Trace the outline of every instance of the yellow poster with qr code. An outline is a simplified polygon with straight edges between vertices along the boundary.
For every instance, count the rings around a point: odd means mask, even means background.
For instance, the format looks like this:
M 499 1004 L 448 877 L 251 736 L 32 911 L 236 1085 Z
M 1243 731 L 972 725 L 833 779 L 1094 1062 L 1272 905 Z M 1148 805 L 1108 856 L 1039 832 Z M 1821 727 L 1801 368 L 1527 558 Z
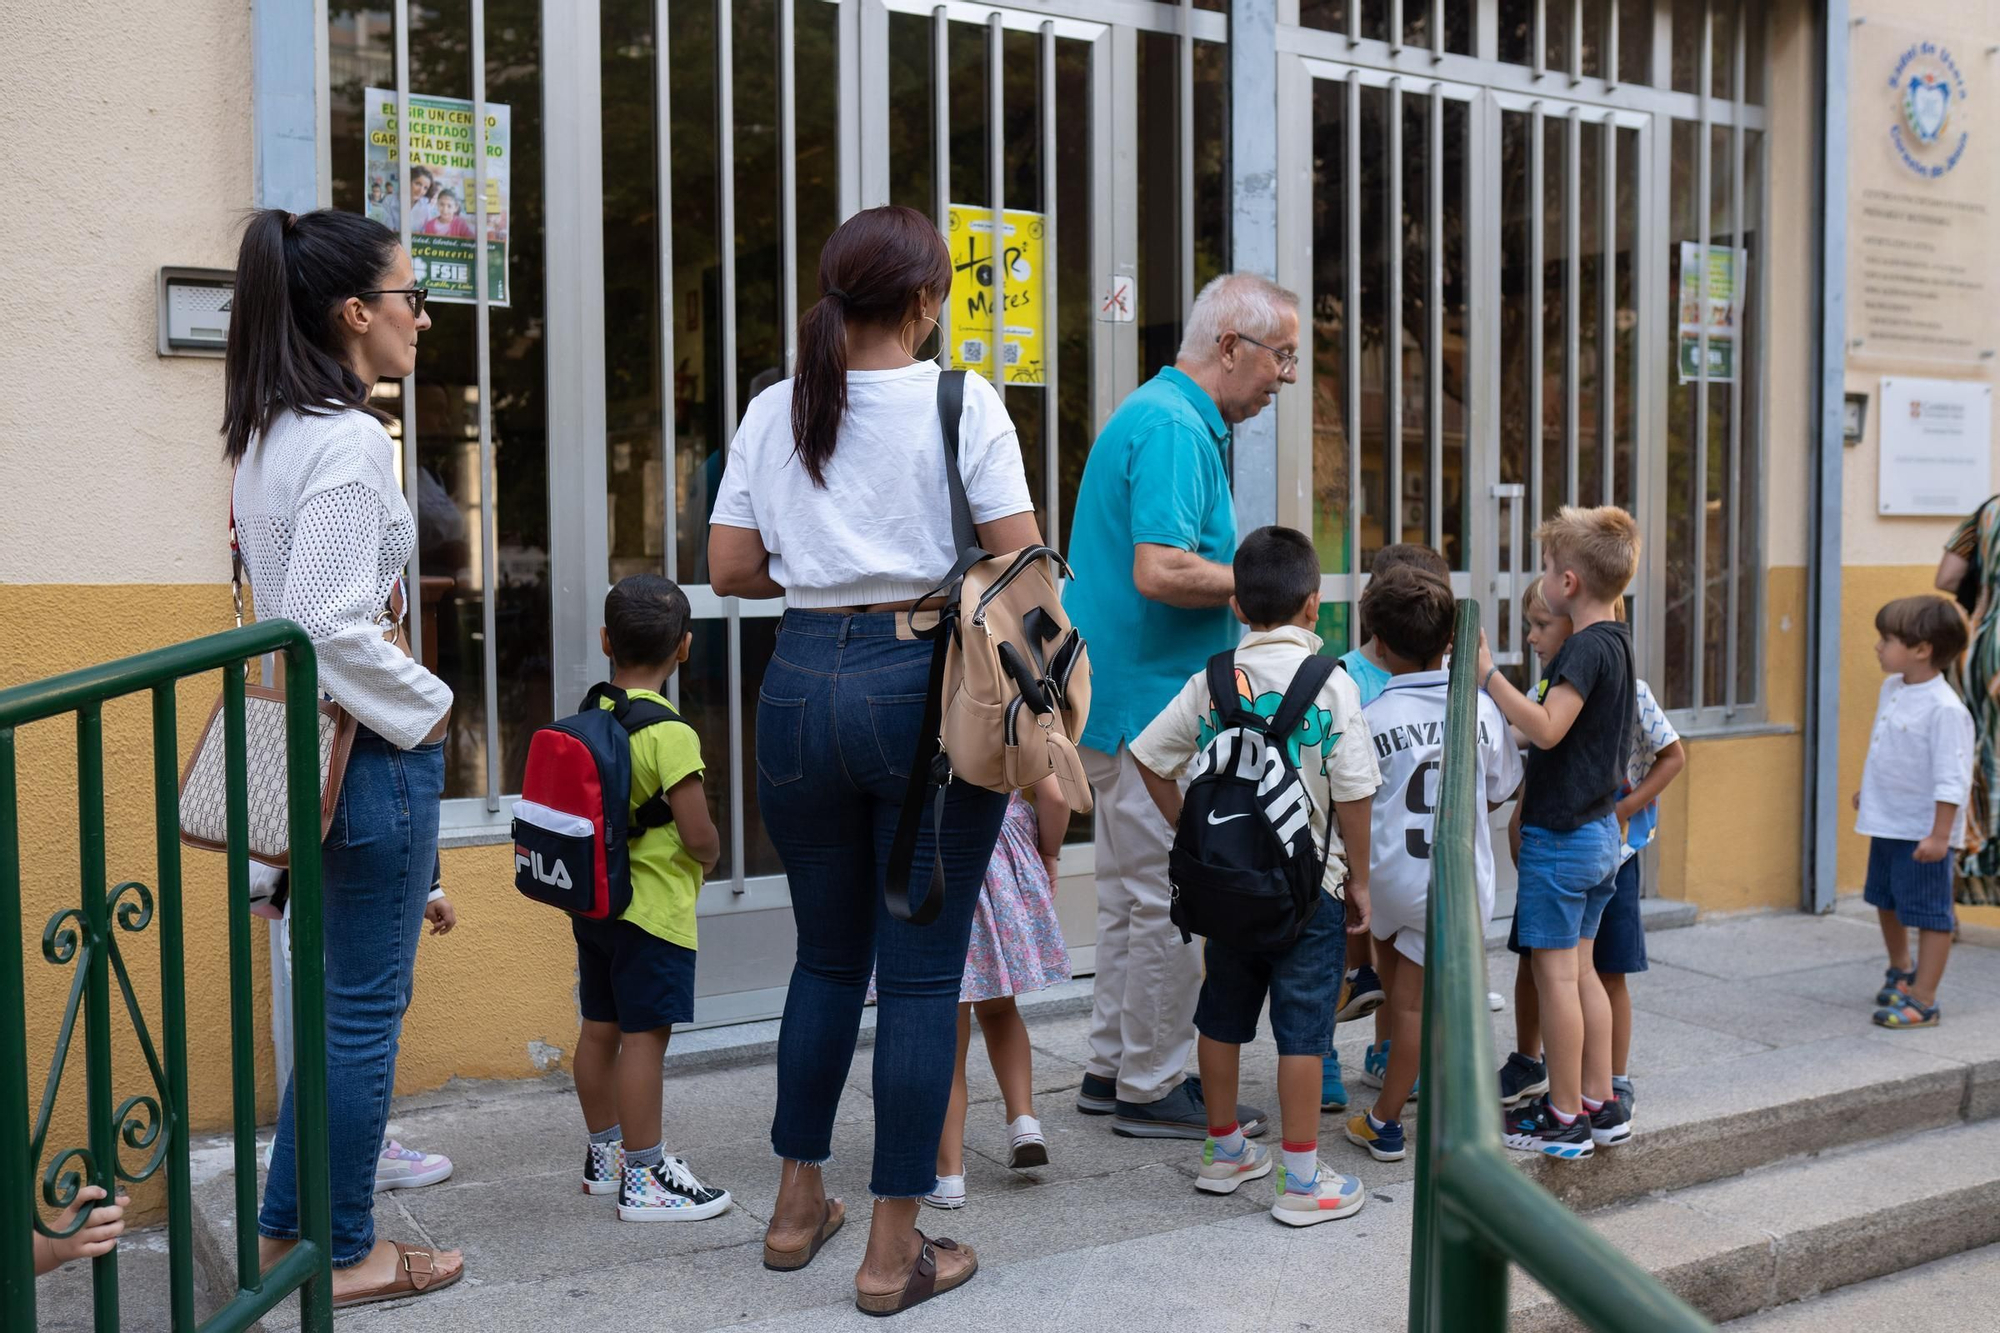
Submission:
M 976 372 L 994 381 L 996 352 L 1008 385 L 1039 385 L 1045 382 L 1044 354 L 1047 304 L 1043 213 L 1007 210 L 1003 214 L 1004 234 L 996 246 L 991 208 L 954 204 L 948 210 L 948 239 L 954 271 L 947 327 L 952 368 Z

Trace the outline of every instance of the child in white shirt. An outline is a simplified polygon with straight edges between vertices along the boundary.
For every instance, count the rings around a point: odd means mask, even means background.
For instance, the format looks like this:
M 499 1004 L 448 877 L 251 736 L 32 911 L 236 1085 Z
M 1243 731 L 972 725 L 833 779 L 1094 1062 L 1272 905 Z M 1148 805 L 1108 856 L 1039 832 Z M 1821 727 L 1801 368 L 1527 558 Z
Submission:
M 1877 657 L 1885 674 L 1860 790 L 1855 797 L 1856 831 L 1872 838 L 1864 897 L 1877 911 L 1890 962 L 1872 1021 L 1891 1030 L 1935 1026 L 1941 1017 L 1935 994 L 1947 962 L 1954 928 L 1952 851 L 1964 845 L 1964 810 L 1971 784 L 1976 730 L 1970 712 L 1941 673 L 1966 649 L 1965 620 L 1955 605 L 1942 597 L 1926 595 L 1894 600 L 1876 613 Z M 1912 968 L 1907 931 L 1919 930 L 1918 956 Z

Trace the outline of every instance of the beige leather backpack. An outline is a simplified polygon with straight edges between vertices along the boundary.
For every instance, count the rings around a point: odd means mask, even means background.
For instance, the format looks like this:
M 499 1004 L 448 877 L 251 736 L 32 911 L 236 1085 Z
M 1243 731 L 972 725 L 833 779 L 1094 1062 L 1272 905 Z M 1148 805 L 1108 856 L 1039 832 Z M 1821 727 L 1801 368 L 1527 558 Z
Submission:
M 1052 775 L 1060 779 L 1073 811 L 1089 812 L 1093 801 L 1074 742 L 1087 721 L 1091 671 L 1085 643 L 1063 610 L 1057 578 L 1071 574 L 1058 552 L 1041 544 L 996 557 L 980 549 L 959 466 L 958 447 L 965 371 L 949 371 L 939 376 L 938 411 L 944 438 L 954 541 L 961 554 L 944 581 L 918 602 L 919 611 L 936 610 L 937 625 L 915 631 L 935 644 L 918 748 L 891 852 L 887 883 L 888 905 L 896 919 L 927 925 L 943 907 L 941 840 L 946 788 L 953 779 L 998 792 L 1024 790 Z M 930 881 L 920 902 L 909 878 L 926 797 L 932 809 L 934 855 Z

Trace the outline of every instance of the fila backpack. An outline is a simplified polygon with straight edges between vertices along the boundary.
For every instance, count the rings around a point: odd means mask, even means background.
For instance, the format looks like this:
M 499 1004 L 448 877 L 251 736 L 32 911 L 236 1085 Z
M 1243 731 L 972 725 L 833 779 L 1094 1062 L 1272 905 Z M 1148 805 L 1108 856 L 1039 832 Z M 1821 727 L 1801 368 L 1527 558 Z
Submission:
M 1275 952 L 1290 949 L 1320 907 L 1326 857 L 1315 842 L 1311 826 L 1312 802 L 1284 741 L 1300 728 L 1334 668 L 1334 659 L 1317 655 L 1304 658 L 1271 719 L 1254 712 L 1236 688 L 1233 651 L 1211 657 L 1205 674 L 1218 721 L 1218 731 L 1195 759 L 1170 856 L 1171 919 L 1187 939 L 1197 935 L 1246 951 Z
M 691 725 L 670 709 L 651 700 L 629 698 L 623 689 L 599 683 L 587 694 L 579 712 L 538 728 L 532 735 L 520 799 L 515 804 L 512 825 L 517 889 L 525 896 L 591 920 L 616 920 L 628 908 L 632 895 L 628 845 L 647 831 L 673 822 L 665 792 L 654 792 L 636 811 L 631 808 L 632 785 L 631 738 L 648 727 L 665 724 Z M 599 699 L 611 699 L 612 708 L 600 708 Z

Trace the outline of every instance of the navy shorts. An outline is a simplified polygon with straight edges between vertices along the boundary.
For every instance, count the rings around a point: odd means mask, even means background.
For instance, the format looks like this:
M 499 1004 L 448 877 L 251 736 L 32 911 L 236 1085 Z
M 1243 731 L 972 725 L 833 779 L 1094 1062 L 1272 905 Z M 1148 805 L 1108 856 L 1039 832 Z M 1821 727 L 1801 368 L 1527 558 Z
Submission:
M 581 1015 L 588 1022 L 616 1023 L 622 1032 L 639 1033 L 692 1022 L 697 952 L 658 937 L 631 922 L 573 919 L 573 931 L 577 946 Z
M 1649 970 L 1641 906 L 1640 854 L 1636 854 L 1622 862 L 1617 873 L 1615 890 L 1603 913 L 1593 947 L 1593 966 L 1599 973 L 1630 974 Z
M 1864 892 L 1865 902 L 1881 910 L 1893 910 L 1904 928 L 1950 932 L 1955 928 L 1954 887 L 1955 853 L 1929 865 L 1915 861 L 1916 841 L 1875 838 L 1871 842 Z
M 1205 942 L 1205 972 L 1195 1016 L 1196 1030 L 1213 1041 L 1237 1045 L 1248 1044 L 1256 1038 L 1258 1015 L 1268 996 L 1273 1037 L 1280 1055 L 1324 1057 L 1331 1053 L 1337 1000 L 1346 960 L 1345 904 L 1329 899 L 1323 902 L 1291 949 L 1280 953 L 1249 952 L 1212 941 Z

